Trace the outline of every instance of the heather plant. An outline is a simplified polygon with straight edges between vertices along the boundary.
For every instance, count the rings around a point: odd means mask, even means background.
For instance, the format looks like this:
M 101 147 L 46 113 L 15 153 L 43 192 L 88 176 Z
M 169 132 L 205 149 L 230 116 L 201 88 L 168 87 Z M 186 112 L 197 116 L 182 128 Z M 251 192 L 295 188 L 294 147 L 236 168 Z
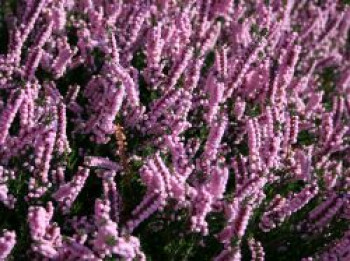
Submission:
M 1 0 L 0 9 L 0 260 L 211 260 L 224 261 L 255 260 L 350 261 L 350 10 L 348 1 L 284 0 L 41 0 Z

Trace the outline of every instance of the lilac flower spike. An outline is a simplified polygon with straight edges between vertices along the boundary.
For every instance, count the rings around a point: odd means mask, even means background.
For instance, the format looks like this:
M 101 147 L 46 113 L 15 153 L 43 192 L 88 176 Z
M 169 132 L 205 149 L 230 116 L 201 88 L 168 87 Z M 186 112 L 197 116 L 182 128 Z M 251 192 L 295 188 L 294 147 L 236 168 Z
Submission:
M 5 231 L 7 230 L 3 231 L 2 235 L 0 238 L 0 258 L 4 260 L 6 259 L 12 250 L 16 243 L 16 234 L 12 231 Z

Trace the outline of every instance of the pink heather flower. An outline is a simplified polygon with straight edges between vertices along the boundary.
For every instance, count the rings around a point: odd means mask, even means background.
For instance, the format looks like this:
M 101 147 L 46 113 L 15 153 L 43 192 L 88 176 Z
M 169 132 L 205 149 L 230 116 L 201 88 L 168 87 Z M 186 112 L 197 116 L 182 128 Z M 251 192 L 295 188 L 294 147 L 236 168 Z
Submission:
M 6 206 L 12 209 L 13 209 L 15 205 L 16 199 L 14 196 L 9 193 L 8 188 L 5 184 L 0 184 L 0 201 Z
M 264 261 L 265 259 L 265 253 L 263 248 L 261 244 L 262 243 L 258 241 L 253 238 L 251 238 L 248 242 L 249 247 L 251 252 L 252 258 L 253 261 Z
M 8 257 L 16 243 L 16 236 L 15 232 L 11 231 L 4 230 L 0 238 L 0 258 L 4 260 Z
M 239 246 L 235 247 L 229 247 L 222 250 L 220 254 L 213 259 L 216 261 L 224 261 L 228 260 L 233 261 L 240 261 L 242 257 L 241 252 L 241 250 Z
M 53 197 L 54 197 L 56 201 L 58 201 L 61 208 L 63 212 L 67 213 L 71 207 L 73 203 L 82 189 L 88 177 L 90 170 L 82 167 L 79 167 L 78 171 L 75 175 L 71 181 L 65 184 L 61 185 L 59 189 L 54 193 Z

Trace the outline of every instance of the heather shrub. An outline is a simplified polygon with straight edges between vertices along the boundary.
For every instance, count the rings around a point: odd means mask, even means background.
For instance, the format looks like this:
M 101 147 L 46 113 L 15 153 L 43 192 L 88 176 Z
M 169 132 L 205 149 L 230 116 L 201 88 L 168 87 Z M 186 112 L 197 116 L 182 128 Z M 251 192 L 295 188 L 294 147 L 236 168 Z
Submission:
M 0 260 L 209 260 L 224 261 L 255 260 L 350 261 L 350 10 L 347 1 L 237 0 L 8 0 L 0 3 Z

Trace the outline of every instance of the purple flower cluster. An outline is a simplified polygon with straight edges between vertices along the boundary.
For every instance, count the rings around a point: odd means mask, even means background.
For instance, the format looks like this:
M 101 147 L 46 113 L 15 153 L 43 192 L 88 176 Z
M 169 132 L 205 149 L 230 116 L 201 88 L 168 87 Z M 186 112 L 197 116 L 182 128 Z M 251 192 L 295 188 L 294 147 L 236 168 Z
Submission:
M 296 230 L 312 236 L 326 233 L 332 220 L 350 221 L 350 61 L 349 43 L 350 27 L 350 9 L 339 0 L 312 1 L 276 0 L 239 1 L 217 0 L 76 0 L 19 0 L 17 7 L 6 15 L 8 41 L 6 52 L 0 55 L 0 202 L 11 212 L 22 202 L 27 206 L 26 221 L 29 227 L 30 248 L 26 254 L 34 260 L 103 260 L 108 257 L 123 260 L 146 260 L 142 242 L 134 231 L 157 214 L 170 211 L 175 219 L 185 212 L 188 230 L 180 233 L 199 233 L 202 237 L 213 236 L 223 247 L 212 260 L 241 260 L 243 243 L 247 243 L 253 260 L 265 260 L 264 242 L 249 228 L 254 220 L 260 233 L 267 233 L 283 225 L 301 210 L 309 209 L 304 219 L 294 224 Z M 335 240 L 303 260 L 350 260 L 350 229 Z M 5 260 L 16 247 L 16 231 L 3 226 L 0 241 L 0 259 Z M 100 188 L 100 196 L 88 199 L 94 207 L 91 213 L 77 212 L 75 204 L 91 194 L 88 190 L 93 177 Z M 125 190 L 132 189 L 131 180 L 136 180 L 144 191 L 136 206 L 129 206 Z M 212 234 L 208 216 L 220 213 L 224 218 L 224 226 L 218 233 Z M 21 180 L 26 175 L 27 194 L 19 199 L 11 185 Z M 330 68 L 338 72 L 331 83 L 321 75 Z M 298 188 L 285 192 L 273 190 L 290 184 L 301 184 Z M 108 154 L 99 152 L 101 147 L 115 147 Z M 77 145 L 80 138 L 85 137 L 83 146 Z M 75 167 L 70 163 L 73 156 L 77 158 Z

